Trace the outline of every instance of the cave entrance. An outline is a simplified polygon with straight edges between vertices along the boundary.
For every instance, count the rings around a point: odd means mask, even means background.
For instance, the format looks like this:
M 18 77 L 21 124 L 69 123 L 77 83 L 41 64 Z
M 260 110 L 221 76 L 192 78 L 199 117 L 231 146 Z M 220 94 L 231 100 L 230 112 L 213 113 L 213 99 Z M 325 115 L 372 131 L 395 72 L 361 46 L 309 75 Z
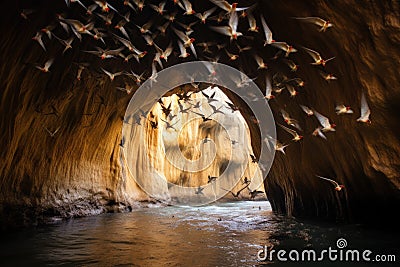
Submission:
M 165 95 L 145 113 L 133 115 L 127 150 L 126 165 L 136 163 L 129 168 L 129 173 L 144 192 L 150 196 L 172 204 L 185 205 L 202 205 L 221 199 L 257 199 L 266 198 L 263 183 L 263 175 L 253 155 L 249 128 L 244 118 L 231 101 L 219 88 L 211 86 L 203 90 L 193 87 L 189 90 L 179 89 Z

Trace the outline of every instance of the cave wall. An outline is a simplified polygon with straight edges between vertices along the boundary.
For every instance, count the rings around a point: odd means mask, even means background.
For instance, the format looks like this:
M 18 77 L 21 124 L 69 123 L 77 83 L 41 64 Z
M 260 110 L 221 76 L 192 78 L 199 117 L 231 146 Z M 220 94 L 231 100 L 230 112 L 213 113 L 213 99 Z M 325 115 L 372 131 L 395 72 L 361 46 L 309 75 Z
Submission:
M 265 181 L 265 188 L 275 211 L 291 215 L 334 219 L 339 218 L 368 221 L 371 210 L 385 217 L 393 208 L 393 203 L 399 203 L 399 120 L 398 113 L 400 104 L 398 46 L 400 40 L 399 1 L 357 1 L 353 0 L 329 1 L 273 1 L 259 1 L 260 7 L 274 33 L 274 39 L 287 41 L 294 45 L 315 48 L 324 55 L 337 57 L 328 67 L 339 79 L 327 84 L 309 64 L 310 58 L 302 52 L 293 56 L 300 64 L 298 75 L 307 83 L 296 98 L 288 102 L 285 96 L 269 101 L 277 121 L 282 122 L 279 109 L 283 107 L 300 122 L 307 137 L 302 142 L 289 145 L 285 155 L 278 153 L 270 173 Z M 84 70 L 82 80 L 76 80 L 76 62 L 93 61 L 92 57 L 73 52 L 68 56 L 58 58 L 50 73 L 40 73 L 34 68 L 34 64 L 43 64 L 48 57 L 31 38 L 64 3 L 60 2 L 50 4 L 35 0 L 31 5 L 38 5 L 40 20 L 23 21 L 19 18 L 20 2 L 8 3 L 8 11 L 1 18 L 1 32 L 4 37 L 0 45 L 1 55 L 7 55 L 0 66 L 1 111 L 0 116 L 0 140 L 2 149 L 0 153 L 0 207 L 3 220 L 13 221 L 13 213 L 26 220 L 40 214 L 58 214 L 62 216 L 83 215 L 104 212 L 110 207 L 125 210 L 137 200 L 146 198 L 135 185 L 123 178 L 120 157 L 120 144 L 123 116 L 130 96 L 115 89 L 113 84 L 99 72 Z M 337 131 L 323 141 L 309 135 L 317 125 L 316 119 L 303 116 L 297 104 L 308 104 L 337 123 Z M 299 23 L 291 17 L 318 16 L 329 18 L 335 26 L 324 33 L 318 32 L 312 25 Z M 362 91 L 366 94 L 372 112 L 370 125 L 356 123 Z M 242 107 L 241 111 L 249 126 L 254 154 L 259 155 L 259 134 L 246 107 Z M 330 185 L 314 177 L 315 173 L 335 178 L 347 187 L 342 192 L 335 192 Z M 345 102 L 355 109 L 354 117 L 338 116 L 333 111 L 336 102 Z M 62 47 L 50 47 L 46 54 L 53 55 L 62 51 Z M 49 136 L 44 127 L 52 131 L 59 129 L 54 137 Z M 242 103 L 226 92 L 235 103 Z M 249 62 L 244 68 L 255 63 Z

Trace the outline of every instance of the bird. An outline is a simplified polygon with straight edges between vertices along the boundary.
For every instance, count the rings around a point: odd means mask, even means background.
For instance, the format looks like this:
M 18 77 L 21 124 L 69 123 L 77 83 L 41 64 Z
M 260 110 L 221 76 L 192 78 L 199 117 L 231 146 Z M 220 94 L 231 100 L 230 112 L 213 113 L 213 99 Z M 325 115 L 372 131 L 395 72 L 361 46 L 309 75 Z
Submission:
M 230 4 L 226 1 L 222 0 L 209 0 L 213 3 L 222 9 L 226 11 L 228 12 L 226 13 L 232 13 L 238 11 L 242 11 L 247 9 L 251 7 L 243 7 L 239 8 L 237 7 L 237 3 Z
M 54 62 L 54 58 L 50 58 L 52 59 L 47 60 L 44 65 L 43 67 L 39 66 L 36 66 L 36 68 L 45 73 L 51 72 L 49 70 L 49 69 L 53 63 Z
M 243 34 L 242 33 L 237 31 L 238 21 L 238 17 L 236 12 L 231 12 L 228 24 L 228 26 L 214 26 L 210 27 L 210 28 L 219 33 L 230 37 L 231 40 L 236 40 L 239 36 L 243 36 Z
M 196 195 L 200 194 L 204 195 L 204 193 L 202 192 L 204 189 L 204 187 L 198 186 L 196 190 L 195 189 L 195 194 L 198 194 Z
M 207 183 L 215 182 L 216 181 L 218 177 L 208 175 L 208 182 Z
M 182 43 L 183 42 L 177 41 L 180 52 L 180 53 L 179 57 L 181 58 L 185 58 L 189 56 L 190 56 L 190 52 L 189 54 L 186 49 Z
M 112 82 L 115 78 L 116 77 L 122 75 L 123 73 L 122 71 L 114 73 L 112 73 L 102 68 L 101 69 L 110 79 Z
M 275 150 L 280 152 L 284 154 L 284 155 L 286 154 L 284 149 L 289 145 L 287 144 L 283 144 L 281 143 L 277 140 L 276 139 L 275 146 Z
M 257 63 L 258 67 L 257 69 L 267 69 L 268 67 L 267 65 L 261 57 L 257 55 L 254 55 L 254 57 Z
M 234 193 L 230 190 L 225 189 L 221 187 L 221 189 L 225 190 L 226 191 L 231 193 L 233 197 L 237 198 L 239 197 L 241 192 L 245 189 L 249 187 L 248 186 L 251 184 L 247 183 L 246 184 L 246 185 L 235 193 Z
M 336 57 L 332 57 L 328 59 L 324 60 L 319 53 L 311 49 L 304 47 L 303 48 L 313 59 L 315 61 L 310 64 L 315 65 L 322 65 L 324 68 L 326 64 L 329 61 L 333 60 Z
M 173 30 L 178 37 L 182 42 L 184 47 L 190 47 L 191 51 L 192 51 L 194 56 L 197 57 L 197 54 L 194 46 L 193 43 L 195 40 L 195 39 L 190 37 L 186 34 L 181 31 L 178 30 L 173 27 L 172 28 Z
M 326 140 L 327 138 L 322 131 L 321 132 L 322 127 L 318 127 L 313 131 L 312 135 L 314 136 L 318 136 Z
M 210 117 L 215 113 L 210 114 L 208 117 L 205 117 L 205 115 L 194 111 L 191 111 L 191 112 L 196 114 L 200 116 L 202 118 L 203 122 L 206 122 L 212 120 Z
M 257 163 L 257 159 L 254 155 L 250 154 L 250 157 L 252 161 L 252 163 Z
M 335 110 L 337 115 L 344 114 L 352 114 L 353 112 L 353 111 L 350 106 L 346 106 L 342 104 L 335 106 Z
M 295 19 L 303 21 L 314 24 L 320 27 L 319 31 L 321 32 L 325 32 L 328 28 L 333 27 L 333 25 L 331 22 L 318 17 L 296 17 Z
M 276 41 L 273 38 L 273 37 L 272 33 L 265 20 L 263 16 L 261 16 L 261 22 L 264 32 L 265 37 L 264 46 L 274 43 Z
M 174 127 L 172 127 L 178 123 L 178 121 L 177 121 L 174 123 L 173 124 L 167 121 L 160 118 L 160 120 L 164 122 L 165 124 L 166 122 L 166 129 L 169 130 L 167 129 L 172 129 L 176 131 L 176 128 Z
M 218 7 L 214 7 L 202 13 L 196 13 L 195 16 L 199 18 L 203 24 L 205 24 L 208 17 L 209 17 L 214 13 L 217 8 Z
M 261 191 L 254 189 L 256 190 L 250 190 L 248 187 L 250 198 L 251 200 L 255 199 L 256 196 L 260 194 L 265 194 L 263 193 L 265 192 Z
M 285 85 L 287 89 L 290 94 L 291 97 L 296 97 L 294 96 L 298 95 L 298 92 L 295 88 L 295 87 L 290 84 L 287 84 Z
M 330 73 L 327 73 L 323 71 L 319 71 L 319 72 L 322 78 L 323 77 L 326 81 L 330 82 L 329 81 L 333 80 L 337 80 L 337 77 Z
M 330 182 L 334 185 L 334 189 L 337 191 L 341 191 L 344 187 L 345 189 L 344 185 L 342 185 L 335 181 L 331 179 L 317 175 L 315 176 L 318 177 L 318 178 L 326 180 Z
M 172 100 L 167 107 L 164 104 L 161 100 L 160 98 L 159 102 L 162 110 L 162 113 L 166 116 L 164 117 L 168 117 L 172 110 L 171 108 Z
M 316 117 L 321 125 L 322 126 L 321 131 L 324 132 L 336 131 L 335 129 L 336 125 L 332 123 L 330 123 L 329 119 L 326 117 L 317 112 L 318 111 L 313 110 L 313 112 Z
M 310 108 L 304 105 L 300 105 L 301 109 L 308 115 L 306 116 L 313 116 L 314 114 L 313 110 Z
M 281 109 L 280 111 L 282 116 L 284 120 L 287 124 L 296 128 L 301 131 L 302 130 L 298 122 L 294 119 L 290 117 L 290 116 L 285 110 Z
M 48 129 L 49 128 L 44 127 L 44 128 L 46 131 L 50 136 L 50 137 L 54 137 L 59 130 L 60 130 L 61 126 L 60 126 L 55 130 L 53 132 Z
M 178 2 L 178 5 L 185 11 L 184 14 L 185 15 L 191 15 L 195 14 L 195 12 L 192 7 L 192 5 L 189 0 L 180 0 L 183 2 Z M 181 4 L 183 3 L 183 5 Z
M 135 88 L 131 85 L 127 83 L 125 83 L 125 87 L 117 87 L 118 90 L 125 92 L 128 94 L 130 94 L 134 89 Z
M 285 52 L 285 57 L 288 57 L 290 53 L 292 53 L 297 52 L 297 48 L 296 50 L 293 46 L 289 45 L 285 42 L 272 42 L 271 45 L 280 49 Z
M 68 49 L 72 49 L 72 44 L 74 40 L 74 37 L 71 37 L 66 40 L 64 40 L 60 38 L 55 35 L 53 36 L 65 47 L 62 53 L 64 54 Z
M 110 10 L 111 9 L 115 11 L 117 14 L 118 12 L 115 8 L 105 1 L 94 1 L 101 9 L 104 12 L 109 12 Z
M 272 87 L 270 78 L 267 75 L 266 78 L 266 89 L 264 98 L 268 100 L 275 98 L 274 94 L 273 96 L 272 93 Z
M 215 90 L 211 95 L 208 95 L 202 91 L 201 90 L 202 95 L 207 99 L 207 101 L 209 104 L 213 102 L 217 101 L 219 100 L 214 99 L 216 92 Z
M 157 5 L 151 4 L 149 4 L 150 7 L 159 14 L 162 15 L 163 15 L 163 13 L 167 10 L 164 10 L 166 3 L 166 1 L 163 1 Z
M 44 51 L 47 51 L 42 39 L 43 33 L 41 32 L 37 32 L 35 36 L 31 38 L 33 39 L 31 40 L 34 40 L 38 42 L 41 47 L 42 47 Z
M 299 66 L 293 62 L 294 61 L 288 59 L 284 59 L 283 62 L 289 67 L 292 72 L 296 72 L 297 71 Z
M 283 125 L 278 123 L 279 126 L 294 137 L 293 138 L 292 140 L 296 142 L 301 140 L 302 138 L 303 140 L 303 136 L 299 135 L 296 131 L 289 128 Z
M 225 113 L 220 110 L 223 106 L 222 105 L 218 108 L 210 104 L 209 105 L 212 109 L 213 110 L 212 114 L 216 114 L 218 113 L 223 114 Z
M 365 95 L 366 94 L 362 93 L 361 98 L 361 116 L 357 119 L 357 123 L 358 122 L 368 123 L 371 124 L 370 116 L 371 112 L 365 97 Z
M 258 28 L 257 23 L 255 17 L 250 13 L 248 13 L 247 19 L 248 17 L 249 26 L 248 31 L 254 32 L 258 32 L 259 26 Z
M 249 184 L 252 182 L 246 177 L 245 176 L 243 183 L 241 184 Z
M 20 15 L 23 19 L 28 20 L 29 18 L 28 16 L 36 12 L 36 10 L 32 9 L 22 9 L 22 12 L 21 10 Z

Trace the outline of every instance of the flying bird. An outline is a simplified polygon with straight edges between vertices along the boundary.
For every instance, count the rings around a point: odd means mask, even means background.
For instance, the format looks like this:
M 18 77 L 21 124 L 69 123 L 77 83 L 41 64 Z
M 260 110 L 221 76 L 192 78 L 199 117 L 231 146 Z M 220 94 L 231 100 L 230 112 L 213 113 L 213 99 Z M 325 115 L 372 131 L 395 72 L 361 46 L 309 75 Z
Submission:
M 371 124 L 370 117 L 369 119 L 370 115 L 371 112 L 365 97 L 365 95 L 366 94 L 362 93 L 361 98 L 361 116 L 357 119 L 357 123 L 358 122 L 368 123 Z
M 301 140 L 302 138 L 303 140 L 303 136 L 299 135 L 296 131 L 289 128 L 285 126 L 278 123 L 279 126 L 284 130 L 293 136 L 293 139 L 292 140 L 296 142 Z
M 261 21 L 264 32 L 265 37 L 264 46 L 268 45 L 266 44 L 271 44 L 275 42 L 275 39 L 274 41 L 272 33 L 265 20 L 263 16 L 261 16 Z
M 288 57 L 290 53 L 292 53 L 297 52 L 297 48 L 296 50 L 293 46 L 289 45 L 285 42 L 273 42 L 270 44 L 280 49 L 285 52 L 285 57 Z
M 336 125 L 332 123 L 330 123 L 330 120 L 326 117 L 322 115 L 316 111 L 314 109 L 314 114 L 318 120 L 322 127 L 321 131 L 323 132 L 336 131 L 335 129 Z
M 310 108 L 304 105 L 300 105 L 301 109 L 308 115 L 306 116 L 313 116 L 314 114 L 313 110 Z
M 350 106 L 346 106 L 342 104 L 335 106 L 335 110 L 337 114 L 337 115 L 346 114 L 352 114 L 353 112 L 353 111 Z
M 306 22 L 314 24 L 320 27 L 319 31 L 321 32 L 325 32 L 328 28 L 333 27 L 333 25 L 331 22 L 318 17 L 296 17 L 295 19 Z
M 45 73 L 51 72 L 49 70 L 49 69 L 53 63 L 54 59 L 55 58 L 50 58 L 52 59 L 47 60 L 44 65 L 43 67 L 39 66 L 36 66 L 36 68 Z
M 345 189 L 344 185 L 341 185 L 337 182 L 331 179 L 317 175 L 315 176 L 318 177 L 318 178 L 326 180 L 330 182 L 334 185 L 334 189 L 337 191 L 341 191 L 344 187 Z
M 310 64 L 315 65 L 322 65 L 324 68 L 326 64 L 329 61 L 333 60 L 336 57 L 332 57 L 328 59 L 323 59 L 319 53 L 311 49 L 304 47 L 303 48 L 313 59 L 315 61 Z

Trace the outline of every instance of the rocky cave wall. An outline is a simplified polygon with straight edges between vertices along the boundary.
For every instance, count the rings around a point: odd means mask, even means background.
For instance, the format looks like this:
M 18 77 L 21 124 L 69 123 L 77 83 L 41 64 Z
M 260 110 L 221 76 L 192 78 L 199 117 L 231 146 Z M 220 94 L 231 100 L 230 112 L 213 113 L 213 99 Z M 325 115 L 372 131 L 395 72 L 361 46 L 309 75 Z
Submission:
M 265 188 L 275 211 L 305 217 L 369 221 L 371 210 L 376 218 L 391 217 L 390 213 L 399 202 L 399 116 L 400 105 L 398 45 L 400 41 L 400 9 L 398 1 L 297 1 L 259 1 L 260 7 L 274 32 L 274 39 L 287 41 L 294 45 L 316 48 L 323 55 L 336 57 L 328 69 L 337 76 L 338 80 L 327 84 L 309 64 L 310 58 L 303 53 L 297 53 L 294 58 L 300 63 L 298 74 L 307 84 L 289 106 L 284 97 L 269 101 L 276 120 L 282 122 L 279 109 L 283 107 L 303 125 L 304 141 L 289 145 L 285 155 L 278 153 L 270 173 L 265 181 Z M 7 3 L 7 12 L 0 19 L 3 39 L 0 45 L 1 54 L 5 56 L 0 67 L 1 110 L 0 115 L 0 140 L 2 149 L 0 153 L 0 210 L 2 223 L 35 219 L 42 214 L 68 216 L 105 212 L 109 206 L 128 210 L 136 201 L 148 198 L 135 185 L 123 179 L 120 161 L 120 142 L 124 111 L 131 97 L 113 88 L 113 84 L 97 71 L 84 71 L 84 77 L 80 82 L 75 79 L 76 62 L 94 61 L 92 57 L 79 55 L 75 50 L 68 56 L 59 58 L 49 74 L 40 73 L 33 65 L 44 63 L 47 57 L 31 39 L 63 3 L 45 4 L 43 0 L 30 3 L 39 7 L 39 20 L 25 21 L 19 18 L 21 2 Z M 310 105 L 337 123 L 337 132 L 328 135 L 328 141 L 309 136 L 317 124 L 316 120 L 302 116 L 298 103 Z M 310 25 L 300 23 L 291 17 L 320 16 L 332 21 L 335 27 L 321 34 Z M 371 125 L 356 123 L 359 114 L 360 96 L 363 91 L 372 110 Z M 259 153 L 260 136 L 247 108 L 242 106 L 241 111 L 250 128 L 253 149 L 257 157 Z M 352 117 L 337 116 L 334 111 L 334 104 L 341 101 L 353 107 L 356 113 Z M 338 193 L 327 183 L 315 178 L 315 174 L 335 178 L 347 188 Z M 50 47 L 47 53 L 52 54 L 60 51 L 61 47 Z M 233 102 L 240 106 L 242 102 L 226 91 Z M 45 127 L 51 131 L 59 130 L 53 138 L 46 132 Z M 278 129 L 278 137 L 285 135 Z M 255 63 L 249 61 L 245 68 Z

